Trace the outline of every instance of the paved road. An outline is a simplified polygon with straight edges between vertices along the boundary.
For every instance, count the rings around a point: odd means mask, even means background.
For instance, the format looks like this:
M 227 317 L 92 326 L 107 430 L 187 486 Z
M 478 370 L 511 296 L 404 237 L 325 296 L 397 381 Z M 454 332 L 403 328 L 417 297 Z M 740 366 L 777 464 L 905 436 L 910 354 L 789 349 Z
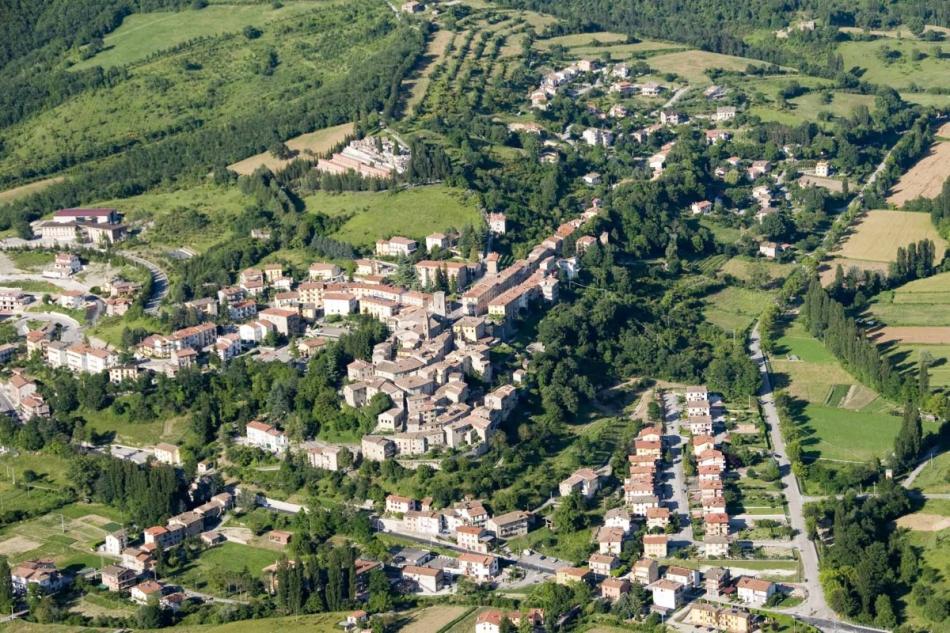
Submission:
M 674 541 L 687 541 L 691 544 L 694 540 L 691 523 L 689 519 L 689 507 L 683 460 L 683 451 L 687 449 L 680 433 L 680 412 L 676 394 L 672 392 L 666 392 L 663 397 L 665 414 L 666 432 L 665 440 L 673 457 L 673 464 L 665 470 L 664 494 L 666 498 L 663 503 L 673 512 L 680 515 L 682 528 L 680 532 L 672 537 Z
M 923 470 L 931 464 L 931 460 L 937 457 L 947 450 L 946 447 L 940 447 L 934 449 L 926 455 L 902 483 L 902 486 L 909 489 Z
M 665 110 L 672 107 L 678 101 L 691 89 L 687 86 L 676 91 L 666 103 L 662 106 L 661 110 Z
M 60 326 L 61 330 L 61 340 L 68 343 L 76 342 L 82 340 L 81 324 L 74 319 L 64 314 L 55 312 L 28 312 L 17 316 L 17 320 L 15 326 L 18 332 L 25 335 L 28 328 L 27 321 L 41 321 L 55 324 Z
M 159 306 L 166 295 L 168 290 L 168 278 L 166 273 L 156 264 L 139 256 L 127 251 L 123 251 L 119 254 L 140 265 L 145 267 L 150 271 L 152 278 L 152 293 L 147 302 L 144 311 L 150 314 L 157 314 Z
M 807 596 L 804 602 L 790 611 L 798 615 L 828 620 L 830 622 L 834 615 L 833 611 L 827 606 L 819 580 L 819 564 L 816 546 L 807 536 L 803 512 L 804 501 L 787 456 L 785 444 L 779 428 L 779 417 L 774 402 L 774 397 L 765 356 L 761 351 L 759 330 L 757 325 L 750 335 L 749 351 L 751 359 L 760 367 L 762 382 L 759 393 L 759 398 L 782 475 L 782 481 L 788 506 L 790 525 L 796 532 L 793 541 L 800 553 L 804 571 L 802 584 L 807 588 Z

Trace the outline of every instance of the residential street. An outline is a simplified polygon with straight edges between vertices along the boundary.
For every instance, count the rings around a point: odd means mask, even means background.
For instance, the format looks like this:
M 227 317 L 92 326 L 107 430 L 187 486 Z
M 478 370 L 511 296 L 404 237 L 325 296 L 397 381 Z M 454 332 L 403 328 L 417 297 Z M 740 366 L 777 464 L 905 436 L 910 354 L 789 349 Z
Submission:
M 688 450 L 680 433 L 680 412 L 676 394 L 672 392 L 667 392 L 663 396 L 664 400 L 665 420 L 667 431 L 665 437 L 670 452 L 673 457 L 673 464 L 664 471 L 664 482 L 661 490 L 663 499 L 662 503 L 673 512 L 680 515 L 682 528 L 680 532 L 672 536 L 674 541 L 686 542 L 686 545 L 692 544 L 694 540 L 691 523 L 689 519 L 689 507 L 683 461 L 683 451 Z

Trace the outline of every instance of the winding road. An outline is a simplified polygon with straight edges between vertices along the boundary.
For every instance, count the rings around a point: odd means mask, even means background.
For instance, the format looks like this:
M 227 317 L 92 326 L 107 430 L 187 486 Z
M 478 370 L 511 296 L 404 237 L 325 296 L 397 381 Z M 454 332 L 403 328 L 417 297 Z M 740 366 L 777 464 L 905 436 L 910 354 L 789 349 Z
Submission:
M 159 306 L 166 295 L 168 291 L 168 278 L 166 273 L 156 264 L 139 256 L 127 251 L 123 251 L 119 254 L 135 263 L 147 268 L 151 274 L 152 280 L 151 295 L 145 305 L 145 312 L 151 314 L 157 314 Z

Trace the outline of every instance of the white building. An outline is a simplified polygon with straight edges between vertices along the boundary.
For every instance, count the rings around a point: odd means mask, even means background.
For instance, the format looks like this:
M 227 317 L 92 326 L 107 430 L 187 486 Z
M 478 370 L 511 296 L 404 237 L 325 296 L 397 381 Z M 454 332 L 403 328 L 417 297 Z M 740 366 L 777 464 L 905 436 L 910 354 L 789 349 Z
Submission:
M 258 421 L 253 421 L 246 424 L 246 438 L 247 444 L 253 446 L 275 453 L 280 453 L 285 452 L 289 445 L 289 441 L 286 435 L 275 427 Z

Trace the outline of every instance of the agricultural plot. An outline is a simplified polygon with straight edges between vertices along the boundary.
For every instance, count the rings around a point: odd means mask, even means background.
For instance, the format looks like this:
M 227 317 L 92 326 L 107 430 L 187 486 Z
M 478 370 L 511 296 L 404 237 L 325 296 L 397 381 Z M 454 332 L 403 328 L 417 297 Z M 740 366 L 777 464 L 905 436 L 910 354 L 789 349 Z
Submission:
M 421 63 L 421 68 L 417 69 L 418 75 L 404 81 L 403 89 L 409 89 L 409 97 L 406 102 L 406 112 L 409 114 L 413 113 L 416 107 L 423 100 L 429 85 L 430 77 L 437 66 L 444 60 L 447 50 L 456 37 L 455 33 L 441 28 L 433 35 L 428 44 L 424 58 Z
M 89 565 L 99 567 L 100 557 L 94 550 L 97 545 L 104 541 L 106 534 L 121 528 L 121 524 L 115 519 L 122 519 L 114 510 L 97 504 L 84 504 L 76 503 L 51 512 L 35 519 L 19 522 L 0 531 L 0 552 L 15 562 L 41 557 L 53 558 L 61 567 L 81 567 Z
M 752 324 L 771 301 L 769 294 L 763 291 L 729 286 L 706 297 L 706 306 L 702 312 L 707 320 L 727 332 L 740 331 Z
M 393 235 L 402 235 L 419 239 L 430 233 L 451 228 L 460 229 L 468 224 L 475 224 L 480 221 L 480 214 L 473 200 L 463 192 L 442 186 L 426 186 L 395 192 L 362 192 L 338 194 L 319 192 L 304 199 L 308 209 L 332 216 L 347 215 L 350 219 L 331 237 L 360 246 L 372 246 L 376 240 Z
M 475 611 L 474 607 L 444 605 L 427 607 L 413 613 L 402 629 L 408 631 L 438 631 Z
M 930 376 L 932 387 L 950 387 L 950 321 L 947 316 L 950 305 L 950 273 L 942 273 L 925 279 L 913 281 L 890 292 L 881 293 L 870 305 L 866 316 L 884 326 L 874 332 L 877 342 L 886 345 L 890 353 L 903 369 L 915 372 L 922 354 L 928 354 L 931 360 Z
M 674 73 L 684 78 L 691 84 L 706 84 L 710 81 L 705 71 L 714 68 L 721 68 L 726 70 L 743 71 L 750 65 L 755 66 L 764 66 L 763 62 L 746 58 L 720 54 L 704 51 L 691 50 L 681 52 L 659 55 L 649 59 L 649 65 L 660 73 Z
M 899 207 L 908 201 L 918 197 L 934 198 L 939 194 L 945 181 L 950 175 L 950 140 L 937 140 L 931 147 L 926 156 L 919 160 L 911 169 L 904 173 L 892 189 L 892 193 L 886 201 Z M 946 123 L 937 132 L 938 137 L 945 139 L 950 139 L 950 123 Z
M 948 245 L 932 224 L 929 214 L 886 210 L 874 210 L 868 212 L 854 228 L 839 249 L 832 253 L 833 258 L 822 272 L 822 280 L 826 285 L 833 280 L 836 267 L 839 263 L 847 270 L 851 265 L 867 270 L 879 270 L 886 271 L 888 263 L 895 261 L 898 248 L 923 239 L 930 239 L 935 242 L 935 259 L 940 262 Z
M 296 154 L 292 159 L 281 159 L 276 157 L 268 151 L 260 153 L 228 166 L 229 169 L 241 175 L 249 175 L 263 166 L 274 172 L 282 170 L 298 158 L 304 158 L 313 160 L 327 153 L 353 133 L 354 126 L 351 122 L 300 135 L 286 141 L 286 146 Z
M 930 44 L 917 41 L 883 39 L 870 41 L 846 42 L 839 45 L 838 52 L 842 55 L 845 69 L 859 68 L 863 80 L 882 85 L 887 85 L 899 91 L 910 89 L 915 86 L 923 86 L 929 88 L 950 88 L 950 61 L 938 58 L 934 50 L 939 44 Z M 923 57 L 917 60 L 913 60 L 915 50 Z
M 821 342 L 812 337 L 797 320 L 789 325 L 784 335 L 777 341 L 776 350 L 770 359 L 776 386 L 786 390 L 798 404 L 797 422 L 802 425 L 806 435 L 802 445 L 808 458 L 838 461 L 863 461 L 876 457 L 884 457 L 891 448 L 901 420 L 889 411 L 890 407 L 880 399 L 876 393 L 858 383 L 827 350 Z

